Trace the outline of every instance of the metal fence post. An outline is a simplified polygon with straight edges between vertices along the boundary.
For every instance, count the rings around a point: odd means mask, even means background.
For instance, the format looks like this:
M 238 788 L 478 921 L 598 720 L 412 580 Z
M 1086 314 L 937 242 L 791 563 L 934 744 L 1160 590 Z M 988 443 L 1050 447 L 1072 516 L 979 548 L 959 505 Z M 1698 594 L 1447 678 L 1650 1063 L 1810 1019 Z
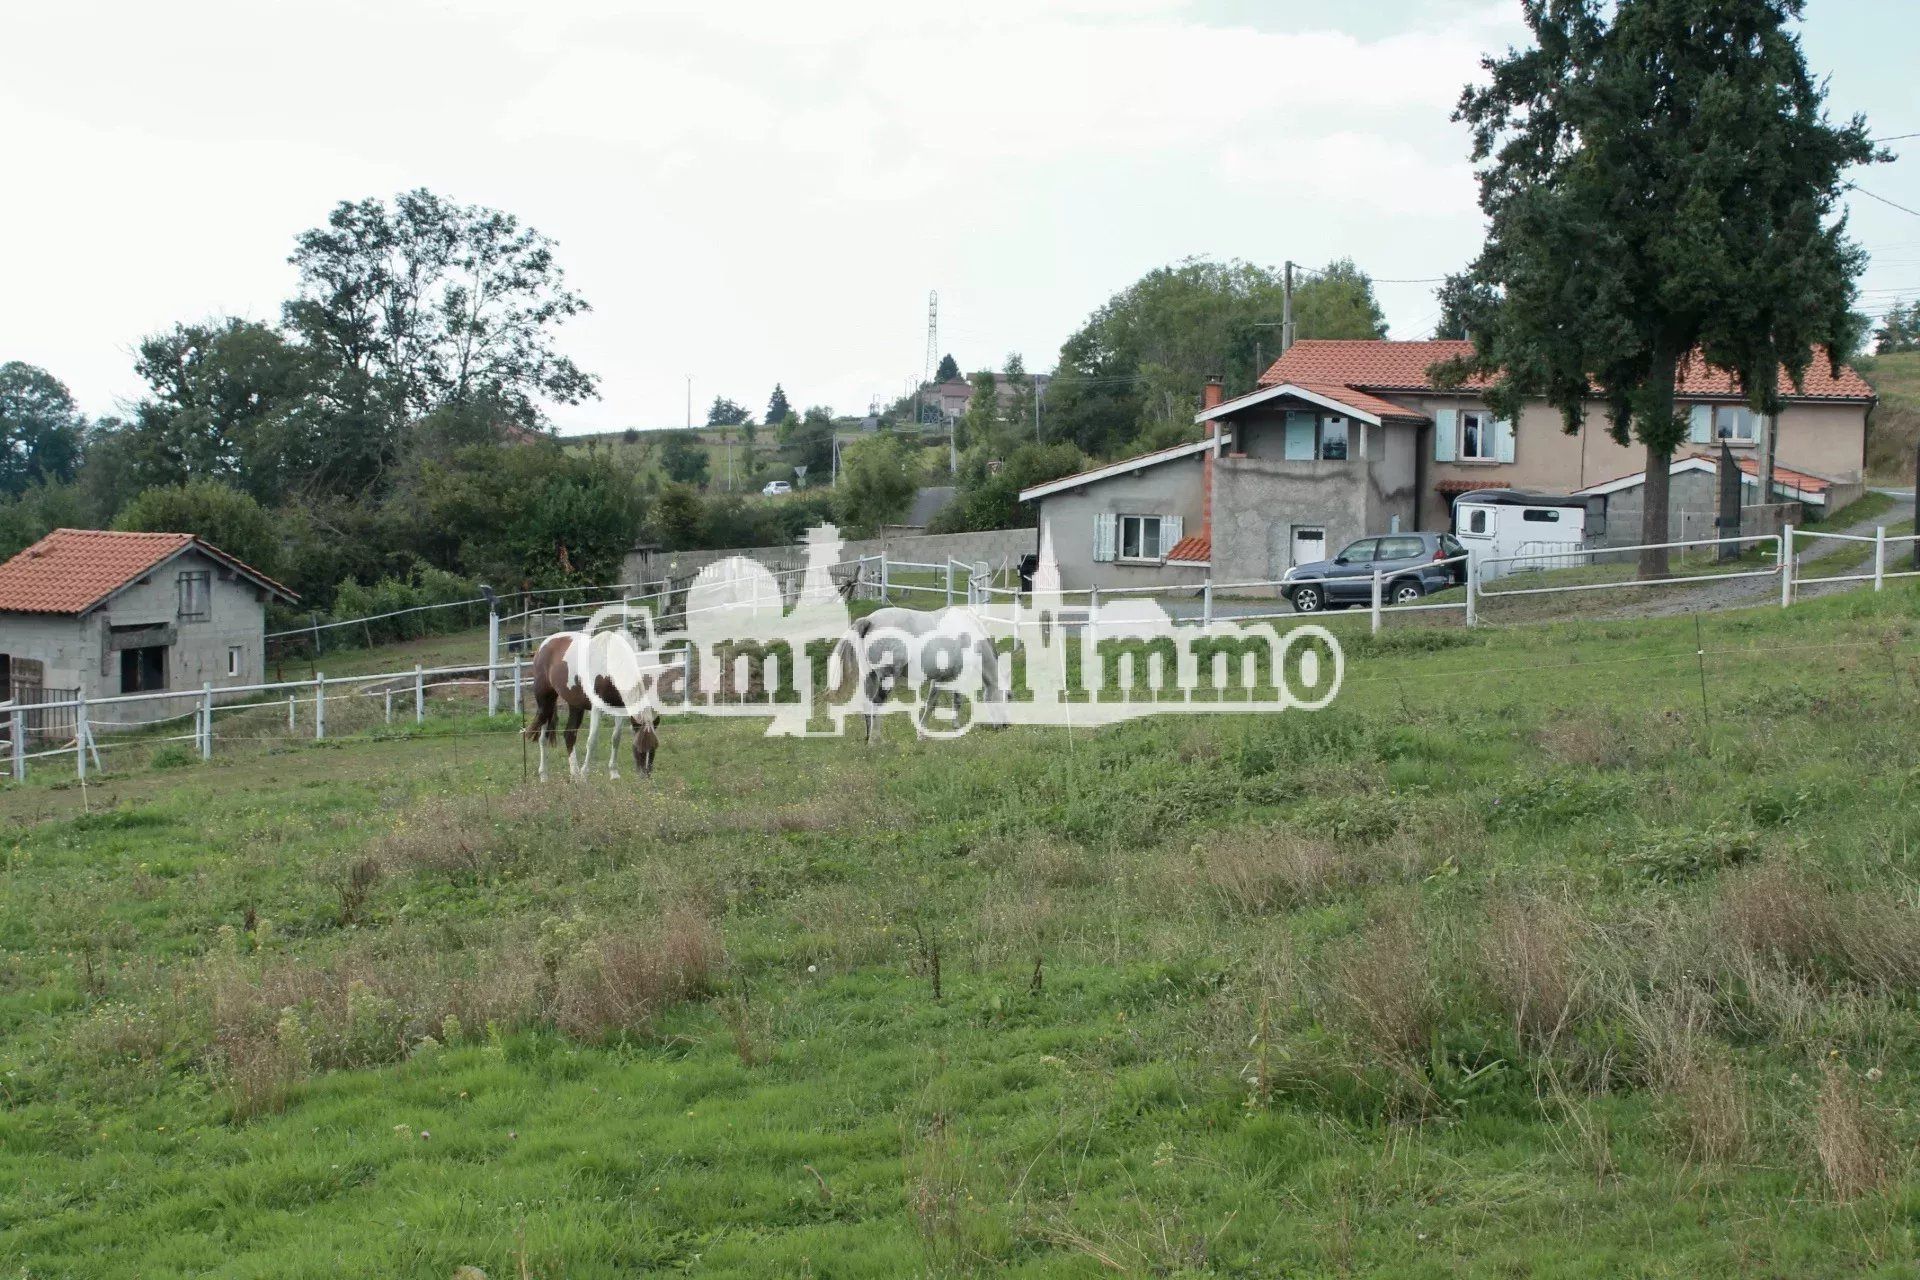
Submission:
M 1790 522 L 1783 524 L 1779 540 L 1778 558 L 1781 581 L 1780 605 L 1783 609 L 1789 607 L 1792 601 L 1794 565 L 1794 527 Z
M 522 683 L 522 659 L 516 654 L 513 665 L 513 709 L 516 716 L 521 715 L 523 710 Z
M 1886 554 L 1886 526 L 1876 526 L 1875 539 L 1874 570 L 1873 586 L 1875 591 L 1881 591 L 1884 585 Z
M 202 760 L 210 760 L 212 754 L 214 705 L 212 686 L 209 682 L 203 684 L 201 715 L 201 732 L 200 753 Z
M 1466 562 L 1465 587 L 1465 625 L 1470 628 L 1477 626 L 1477 609 L 1479 562 L 1474 556 L 1468 555 Z
M 1097 635 L 1099 604 L 1099 591 L 1097 586 L 1088 588 L 1088 603 L 1087 624 L 1089 629 L 1095 632 L 1095 638 L 1097 643 Z
M 85 695 L 76 695 L 76 704 L 75 745 L 77 776 L 83 783 L 86 779 L 87 711 Z
M 424 684 L 422 664 L 416 663 L 414 670 L 414 700 L 416 725 L 424 722 Z
M 392 712 L 393 690 L 389 686 L 384 692 L 384 722 L 390 726 L 392 720 Z
M 1382 573 L 1376 568 L 1371 575 L 1370 634 L 1377 634 L 1381 628 L 1382 616 Z
M 26 747 L 25 737 L 26 723 L 24 712 L 15 707 L 10 714 L 11 756 L 12 775 L 17 780 L 24 780 L 27 774 Z
M 325 679 L 323 673 L 317 672 L 314 678 L 315 709 L 314 720 L 314 736 L 317 741 L 325 738 Z
M 888 557 L 884 551 L 880 555 L 880 598 L 883 603 L 890 603 L 890 570 Z
M 1202 620 L 1204 625 L 1210 625 L 1213 620 L 1213 596 L 1214 586 L 1210 576 L 1204 581 L 1202 595 L 1203 613 Z
M 498 612 L 490 609 L 488 623 L 488 713 L 490 717 L 497 714 L 499 698 L 498 663 L 498 653 L 500 622 Z
M 953 603 L 954 576 L 953 571 L 953 561 L 950 557 L 946 566 L 946 603 L 949 608 Z

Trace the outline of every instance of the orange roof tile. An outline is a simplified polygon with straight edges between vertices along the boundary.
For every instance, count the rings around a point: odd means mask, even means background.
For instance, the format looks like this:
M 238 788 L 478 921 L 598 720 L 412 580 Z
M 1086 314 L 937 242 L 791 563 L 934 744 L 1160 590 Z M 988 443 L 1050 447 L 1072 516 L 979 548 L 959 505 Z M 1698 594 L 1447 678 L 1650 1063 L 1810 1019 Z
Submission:
M 1183 538 L 1172 547 L 1166 556 L 1167 562 L 1210 563 L 1211 553 L 1211 545 L 1210 538 L 1202 535 L 1190 535 Z
M 1289 381 L 1304 386 L 1317 382 L 1371 390 L 1438 391 L 1428 371 L 1434 363 L 1471 354 L 1472 344 L 1464 341 L 1320 340 L 1299 340 L 1267 369 L 1259 381 L 1263 387 Z M 1779 390 L 1790 399 L 1872 400 L 1874 391 L 1854 369 L 1844 364 L 1836 377 L 1823 357 L 1817 357 L 1805 374 L 1803 387 L 1796 391 L 1783 369 L 1779 375 Z M 1682 368 L 1676 392 L 1682 396 L 1738 396 L 1734 374 L 1696 359 Z M 1462 382 L 1462 390 L 1481 390 L 1492 383 L 1491 376 L 1473 376 Z
M 0 565 L 0 611 L 64 614 L 80 614 L 193 544 L 206 554 L 251 577 L 289 600 L 298 599 L 289 589 L 191 534 L 62 529 L 54 531 Z

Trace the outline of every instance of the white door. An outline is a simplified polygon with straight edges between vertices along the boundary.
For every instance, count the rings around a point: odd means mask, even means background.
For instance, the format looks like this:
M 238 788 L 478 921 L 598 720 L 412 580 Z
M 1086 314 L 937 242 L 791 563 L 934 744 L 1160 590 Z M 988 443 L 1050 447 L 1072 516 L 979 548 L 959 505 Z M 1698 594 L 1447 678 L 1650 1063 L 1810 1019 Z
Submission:
M 1292 537 L 1292 552 L 1291 565 L 1296 566 L 1326 559 L 1326 534 L 1324 528 L 1312 526 L 1294 526 Z

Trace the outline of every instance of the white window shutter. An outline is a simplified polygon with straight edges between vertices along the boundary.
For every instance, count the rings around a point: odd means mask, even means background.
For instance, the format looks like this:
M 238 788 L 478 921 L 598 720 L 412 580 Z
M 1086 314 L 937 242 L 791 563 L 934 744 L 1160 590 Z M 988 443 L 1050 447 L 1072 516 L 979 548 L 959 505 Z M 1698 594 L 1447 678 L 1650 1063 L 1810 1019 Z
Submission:
M 1453 462 L 1456 456 L 1458 425 L 1458 411 L 1454 409 L 1440 409 L 1435 413 L 1434 436 L 1434 458 L 1440 462 Z
M 1161 527 L 1161 554 L 1163 559 L 1183 538 L 1183 517 L 1176 515 L 1162 516 Z
M 1496 454 L 1496 460 L 1501 463 L 1512 463 L 1515 459 L 1515 436 L 1513 424 L 1510 420 L 1500 419 L 1494 422 L 1494 434 Z
M 1689 412 L 1689 441 L 1693 443 L 1708 444 L 1712 443 L 1712 406 L 1705 404 L 1693 404 Z
M 1101 514 L 1096 516 L 1096 523 L 1093 559 L 1097 562 L 1112 562 L 1115 558 L 1117 535 L 1118 517 L 1113 514 Z

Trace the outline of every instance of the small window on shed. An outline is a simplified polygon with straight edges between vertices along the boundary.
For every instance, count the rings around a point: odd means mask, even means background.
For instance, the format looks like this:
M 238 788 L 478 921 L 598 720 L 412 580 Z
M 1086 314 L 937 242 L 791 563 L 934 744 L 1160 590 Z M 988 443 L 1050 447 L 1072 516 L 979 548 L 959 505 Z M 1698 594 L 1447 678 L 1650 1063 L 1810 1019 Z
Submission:
M 1557 522 L 1561 519 L 1559 509 L 1548 508 L 1546 509 L 1527 509 L 1523 514 L 1523 520 L 1529 522 Z
M 242 646 L 229 646 L 227 652 L 227 676 L 232 677 L 239 676 L 242 672 L 244 660 L 244 650 Z
M 1476 534 L 1484 534 L 1487 529 L 1487 512 L 1483 509 L 1477 509 L 1470 512 L 1468 532 Z

